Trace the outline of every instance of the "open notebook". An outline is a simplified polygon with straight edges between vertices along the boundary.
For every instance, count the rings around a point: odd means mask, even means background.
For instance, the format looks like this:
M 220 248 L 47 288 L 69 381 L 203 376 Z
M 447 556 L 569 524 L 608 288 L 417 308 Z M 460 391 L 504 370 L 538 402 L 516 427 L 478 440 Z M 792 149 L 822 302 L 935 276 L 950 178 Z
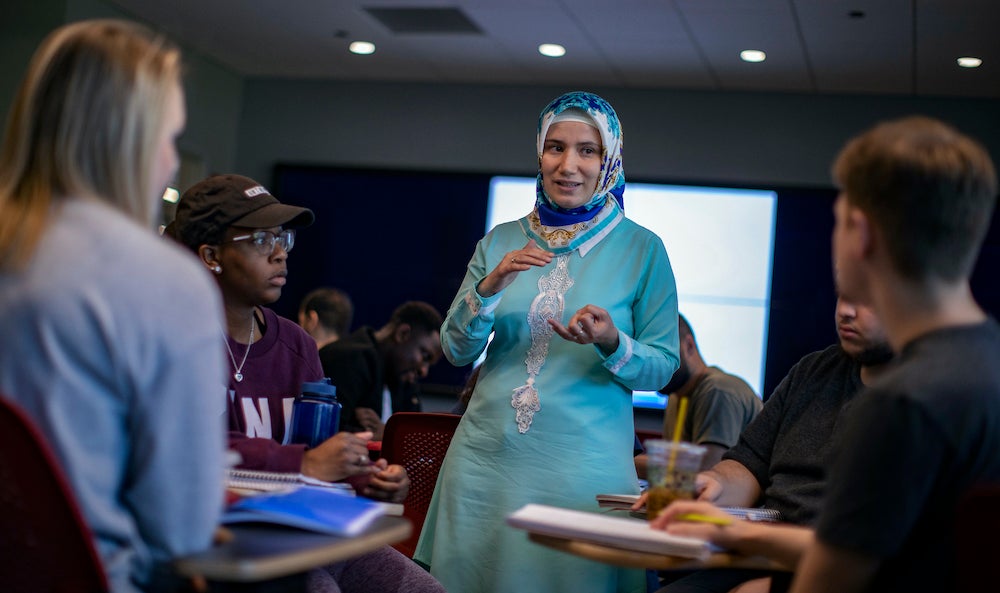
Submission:
M 661 530 L 653 530 L 645 520 L 623 517 L 615 517 L 604 514 L 566 509 L 547 505 L 529 504 L 507 516 L 507 524 L 532 533 L 589 542 L 629 550 L 689 558 L 704 559 L 716 548 L 704 540 L 673 535 Z

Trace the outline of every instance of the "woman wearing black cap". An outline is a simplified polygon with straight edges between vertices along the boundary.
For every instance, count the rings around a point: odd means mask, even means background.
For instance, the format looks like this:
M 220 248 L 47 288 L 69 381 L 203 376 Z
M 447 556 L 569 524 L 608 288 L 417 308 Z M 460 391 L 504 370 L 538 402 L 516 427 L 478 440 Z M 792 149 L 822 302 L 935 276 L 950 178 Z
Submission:
M 255 180 L 236 175 L 219 175 L 203 180 L 186 191 L 178 203 L 176 218 L 164 232 L 187 246 L 214 275 L 222 294 L 226 317 L 225 342 L 229 364 L 227 408 L 231 447 L 242 455 L 241 468 L 300 473 L 328 481 L 350 480 L 363 496 L 402 503 L 410 485 L 404 467 L 379 460 L 372 464 L 367 457 L 367 443 L 372 433 L 339 433 L 309 451 L 302 445 L 284 445 L 287 413 L 303 382 L 321 380 L 323 372 L 314 341 L 301 327 L 264 306 L 278 300 L 286 281 L 288 252 L 293 248 L 296 229 L 312 225 L 315 215 L 308 209 L 282 204 Z M 392 548 L 386 547 L 349 562 L 329 566 L 327 571 L 315 571 L 310 575 L 311 591 L 390 592 L 394 591 L 439 592 L 444 589 L 428 574 Z

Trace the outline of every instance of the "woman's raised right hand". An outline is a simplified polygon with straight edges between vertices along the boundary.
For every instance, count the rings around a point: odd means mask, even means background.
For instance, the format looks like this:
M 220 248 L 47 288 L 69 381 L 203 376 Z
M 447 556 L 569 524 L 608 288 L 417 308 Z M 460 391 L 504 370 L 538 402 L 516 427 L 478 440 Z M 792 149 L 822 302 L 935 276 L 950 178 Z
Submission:
M 520 272 L 527 270 L 532 266 L 543 267 L 551 262 L 553 257 L 552 253 L 539 248 L 532 238 L 522 249 L 508 252 L 494 269 L 480 281 L 476 288 L 478 294 L 484 297 L 489 297 L 498 293 L 511 284 Z

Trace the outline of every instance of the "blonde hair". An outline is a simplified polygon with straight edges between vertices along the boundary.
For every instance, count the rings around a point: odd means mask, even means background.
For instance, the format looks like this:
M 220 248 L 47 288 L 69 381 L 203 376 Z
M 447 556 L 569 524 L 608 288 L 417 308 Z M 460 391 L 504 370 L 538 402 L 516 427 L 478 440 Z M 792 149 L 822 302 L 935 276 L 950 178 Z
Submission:
M 8 116 L 6 131 L 0 151 L 0 270 L 18 269 L 27 263 L 46 228 L 51 211 L 67 198 L 97 199 L 109 203 L 147 227 L 152 225 L 159 211 L 152 169 L 172 87 L 180 85 L 180 51 L 160 36 L 140 25 L 118 20 L 91 20 L 65 25 L 49 35 L 35 52 Z

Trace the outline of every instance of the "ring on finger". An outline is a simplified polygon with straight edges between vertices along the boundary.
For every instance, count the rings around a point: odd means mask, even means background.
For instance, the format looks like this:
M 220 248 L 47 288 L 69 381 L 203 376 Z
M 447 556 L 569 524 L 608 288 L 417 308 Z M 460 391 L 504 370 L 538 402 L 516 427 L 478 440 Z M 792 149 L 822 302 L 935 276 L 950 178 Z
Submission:
M 511 258 L 511 263 L 516 264 L 517 262 L 517 258 L 516 256 Z

